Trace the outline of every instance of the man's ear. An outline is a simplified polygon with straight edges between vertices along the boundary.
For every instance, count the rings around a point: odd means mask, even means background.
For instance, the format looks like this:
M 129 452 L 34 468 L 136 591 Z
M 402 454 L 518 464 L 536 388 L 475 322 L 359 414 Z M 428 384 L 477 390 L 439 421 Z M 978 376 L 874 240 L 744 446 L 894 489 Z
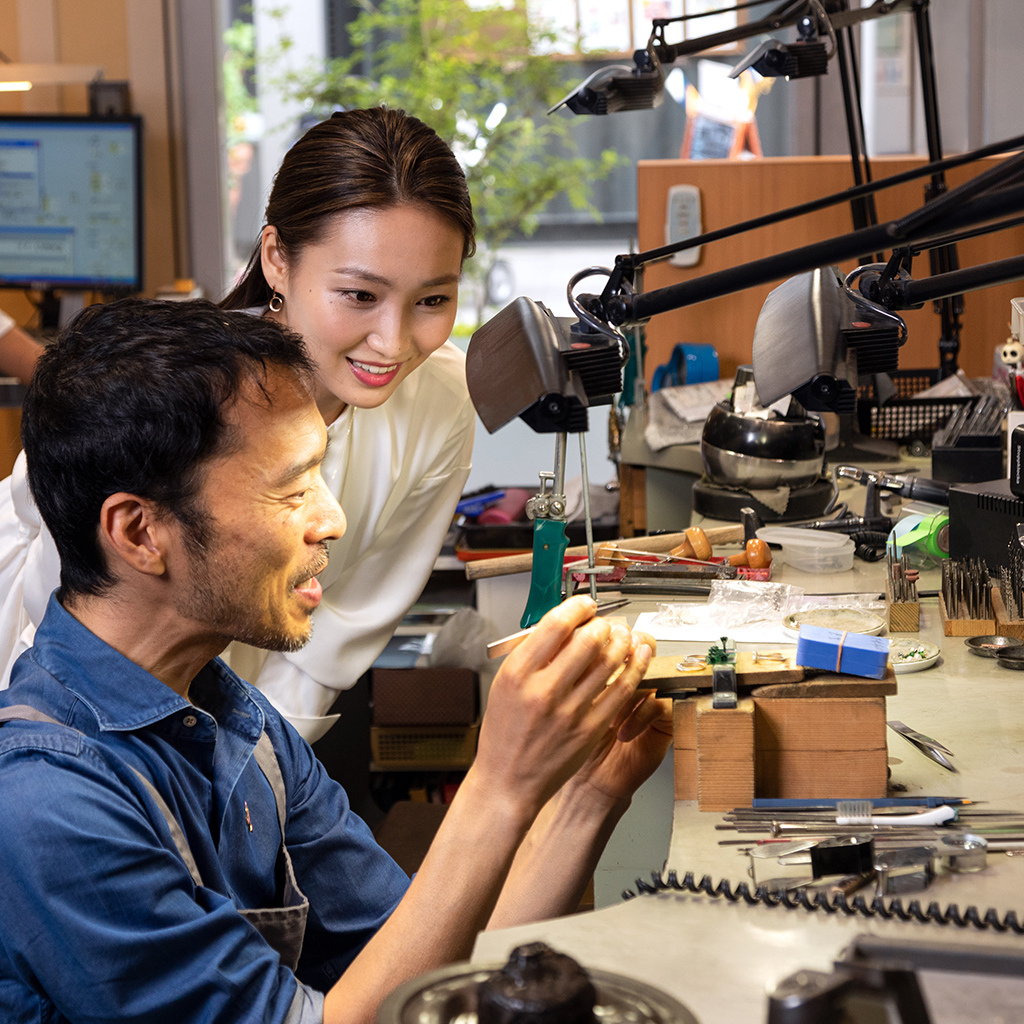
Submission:
M 261 235 L 261 264 L 265 279 L 272 289 L 282 291 L 286 288 L 287 264 L 281 251 L 277 229 L 272 225 L 268 225 L 263 228 Z
M 166 560 L 169 534 L 167 517 L 158 515 L 157 507 L 150 501 L 125 492 L 118 492 L 107 497 L 101 508 L 99 522 L 100 542 L 109 559 L 118 559 L 126 566 L 145 575 L 162 576 L 166 570 Z M 116 571 L 116 565 L 109 566 Z

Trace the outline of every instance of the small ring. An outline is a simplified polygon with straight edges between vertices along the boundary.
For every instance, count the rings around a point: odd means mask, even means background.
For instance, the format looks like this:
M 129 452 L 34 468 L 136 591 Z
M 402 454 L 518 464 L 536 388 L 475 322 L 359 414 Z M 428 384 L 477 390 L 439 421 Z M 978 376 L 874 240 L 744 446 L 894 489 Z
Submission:
M 676 670 L 682 673 L 693 673 L 702 671 L 707 668 L 707 660 L 700 655 L 688 655 L 683 660 L 676 663 Z
M 752 660 L 755 664 L 759 661 L 773 661 L 783 663 L 788 660 L 788 656 L 778 652 L 761 653 L 755 650 L 752 654 Z

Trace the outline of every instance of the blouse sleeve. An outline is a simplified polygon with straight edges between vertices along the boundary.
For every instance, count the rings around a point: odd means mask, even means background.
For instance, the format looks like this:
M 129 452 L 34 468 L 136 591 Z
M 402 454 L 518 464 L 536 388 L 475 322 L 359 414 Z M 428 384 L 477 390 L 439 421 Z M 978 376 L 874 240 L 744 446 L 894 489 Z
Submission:
M 59 585 L 60 569 L 59 557 L 51 535 L 41 520 L 28 486 L 24 451 L 18 456 L 11 476 L 0 483 L 0 673 L 0 689 L 8 688 L 12 664 L 33 641 L 36 626 L 42 619 L 50 593 Z
M 322 604 L 315 614 L 311 643 L 298 652 L 267 655 L 255 683 L 307 741 L 313 742 L 328 730 L 338 716 L 326 716 L 339 691 L 351 687 L 381 653 L 403 616 L 420 595 L 433 568 L 470 471 L 475 414 L 463 378 L 455 412 L 450 406 L 443 412 L 449 425 L 447 434 L 429 466 L 396 501 L 394 495 L 386 504 L 389 513 L 375 526 L 372 541 L 360 551 L 351 552 L 340 573 L 325 588 Z M 359 491 L 341 496 L 343 505 L 359 502 Z M 443 405 L 451 395 L 433 395 L 435 405 Z M 423 424 L 423 438 L 430 432 Z

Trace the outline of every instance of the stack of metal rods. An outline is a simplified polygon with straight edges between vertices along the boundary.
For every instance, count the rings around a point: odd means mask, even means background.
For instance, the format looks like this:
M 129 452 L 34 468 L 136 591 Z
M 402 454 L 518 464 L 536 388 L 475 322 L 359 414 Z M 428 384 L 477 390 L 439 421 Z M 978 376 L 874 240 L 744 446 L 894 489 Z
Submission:
M 980 559 L 967 559 L 961 560 L 945 559 L 942 563 L 942 576 L 941 585 L 947 616 L 953 619 L 978 620 L 991 619 L 993 615 L 987 563 Z
M 854 835 L 871 835 L 877 843 L 886 846 L 912 845 L 967 831 L 985 838 L 993 852 L 1008 849 L 1024 849 L 1024 812 L 960 806 L 957 821 L 934 825 L 836 824 L 836 811 L 788 809 L 783 812 L 776 809 L 738 808 L 724 816 L 723 822 L 714 827 L 719 831 L 733 831 L 747 835 L 747 839 L 723 840 L 718 845 L 749 847 L 768 840 L 840 837 Z M 890 813 L 902 815 L 926 808 L 902 807 L 888 809 Z M 886 809 L 873 809 L 871 815 L 874 819 L 885 818 Z
M 1008 554 L 1007 563 L 1000 568 L 999 592 L 1005 608 L 1010 619 L 1019 619 L 1024 618 L 1022 611 L 1024 588 L 1024 549 L 1018 541 L 1012 541 L 1008 546 Z

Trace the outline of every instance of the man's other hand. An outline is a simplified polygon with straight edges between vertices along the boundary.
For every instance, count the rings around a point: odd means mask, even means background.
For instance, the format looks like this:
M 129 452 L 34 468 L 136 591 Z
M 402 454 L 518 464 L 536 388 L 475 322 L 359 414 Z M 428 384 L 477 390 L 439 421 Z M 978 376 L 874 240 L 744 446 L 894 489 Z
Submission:
M 644 734 L 652 725 L 646 701 L 638 701 L 637 688 L 653 656 L 653 641 L 644 636 L 638 643 L 626 627 L 595 617 L 596 605 L 589 597 L 572 597 L 548 613 L 524 642 L 508 655 L 491 686 L 473 771 L 495 796 L 502 795 L 520 812 L 532 818 L 552 795 L 585 764 L 590 764 L 593 779 L 617 776 L 622 783 L 640 767 L 627 768 L 609 748 L 593 762 L 598 747 L 609 747 L 609 740 L 638 728 Z

